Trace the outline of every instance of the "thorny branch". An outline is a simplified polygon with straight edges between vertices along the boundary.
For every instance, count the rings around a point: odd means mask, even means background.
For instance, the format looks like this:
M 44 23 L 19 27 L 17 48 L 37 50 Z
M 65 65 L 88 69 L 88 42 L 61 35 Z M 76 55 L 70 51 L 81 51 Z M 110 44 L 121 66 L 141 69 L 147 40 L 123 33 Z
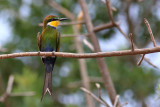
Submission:
M 111 5 L 110 0 L 106 0 L 106 2 L 103 2 L 106 4 L 108 15 L 109 13 L 109 17 L 112 22 L 112 25 L 118 29 L 125 38 L 129 41 L 131 40 L 128 38 L 128 37 L 123 31 L 120 27 L 119 24 L 115 24 L 115 22 L 113 18 Z M 152 31 L 147 20 L 145 20 L 145 22 L 149 31 L 152 41 L 154 45 L 155 47 L 156 45 L 156 41 L 155 43 L 154 37 L 152 33 Z M 149 64 L 156 68 L 159 68 L 157 66 L 152 63 L 151 63 L 149 59 L 144 57 L 144 60 Z M 136 49 L 138 47 L 134 44 L 133 44 Z M 142 55 L 141 55 L 142 57 L 144 56 Z

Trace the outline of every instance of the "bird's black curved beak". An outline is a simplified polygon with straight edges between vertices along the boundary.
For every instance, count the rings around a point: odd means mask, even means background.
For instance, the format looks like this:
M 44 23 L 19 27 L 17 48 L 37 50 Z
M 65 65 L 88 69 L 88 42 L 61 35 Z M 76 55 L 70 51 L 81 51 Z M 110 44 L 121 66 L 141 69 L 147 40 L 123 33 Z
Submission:
M 68 20 L 68 18 L 59 18 L 59 22 L 60 21 Z

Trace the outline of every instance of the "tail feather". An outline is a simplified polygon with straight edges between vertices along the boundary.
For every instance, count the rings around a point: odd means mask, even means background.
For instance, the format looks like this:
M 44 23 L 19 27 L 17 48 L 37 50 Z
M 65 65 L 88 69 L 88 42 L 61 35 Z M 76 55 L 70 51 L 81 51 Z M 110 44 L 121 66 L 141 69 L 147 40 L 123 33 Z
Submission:
M 49 71 L 45 71 L 45 76 L 43 90 L 41 100 L 42 101 L 44 96 L 47 92 L 48 90 L 49 95 L 52 96 L 52 71 L 48 72 Z
M 44 96 L 46 93 L 47 91 L 51 97 L 52 95 L 52 71 L 54 67 L 54 64 L 56 60 L 56 56 L 55 58 L 48 57 L 46 58 L 42 58 L 42 60 L 45 66 L 45 75 L 43 89 L 41 100 L 42 101 Z

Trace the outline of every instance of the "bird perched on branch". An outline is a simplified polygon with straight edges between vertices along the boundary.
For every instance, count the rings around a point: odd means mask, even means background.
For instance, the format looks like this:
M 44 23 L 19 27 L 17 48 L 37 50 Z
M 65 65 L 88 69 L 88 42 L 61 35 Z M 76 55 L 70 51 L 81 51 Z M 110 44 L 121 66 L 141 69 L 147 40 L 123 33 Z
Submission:
M 68 18 L 57 18 L 59 17 L 52 15 L 48 15 L 50 16 L 46 16 L 43 21 L 43 27 L 42 34 L 38 33 L 37 37 L 38 43 L 38 47 L 41 52 L 55 52 L 59 51 L 60 45 L 60 34 L 57 30 L 57 26 L 59 25 L 60 21 L 66 20 Z M 48 92 L 52 97 L 52 73 L 56 59 L 56 57 L 54 56 L 48 57 L 42 56 L 42 62 L 44 63 L 45 69 L 45 75 L 43 89 L 41 100 L 42 102 L 44 95 L 46 94 L 47 90 Z

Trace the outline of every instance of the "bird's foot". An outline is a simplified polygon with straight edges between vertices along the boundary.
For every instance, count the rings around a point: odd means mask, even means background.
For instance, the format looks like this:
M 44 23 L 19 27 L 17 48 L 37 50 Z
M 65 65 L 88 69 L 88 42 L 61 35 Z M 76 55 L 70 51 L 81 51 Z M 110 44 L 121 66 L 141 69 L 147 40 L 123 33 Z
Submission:
M 38 51 L 38 55 L 40 55 L 40 52 L 42 51 Z
M 55 53 L 55 51 L 52 51 L 52 55 L 56 54 Z

